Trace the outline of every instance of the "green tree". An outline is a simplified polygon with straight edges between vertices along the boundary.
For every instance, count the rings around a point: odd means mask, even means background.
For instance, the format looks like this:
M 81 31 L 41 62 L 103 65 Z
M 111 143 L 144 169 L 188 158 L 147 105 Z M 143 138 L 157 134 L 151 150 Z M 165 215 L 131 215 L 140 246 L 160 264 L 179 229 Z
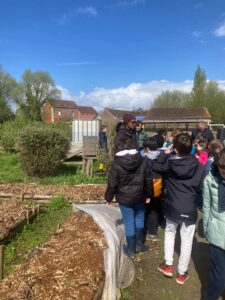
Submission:
M 195 71 L 194 82 L 192 92 L 192 101 L 191 106 L 194 107 L 201 107 L 205 106 L 205 90 L 207 82 L 206 79 L 206 74 L 204 70 L 198 65 L 196 72 Z
M 0 67 L 0 123 L 4 123 L 3 122 L 11 119 L 14 115 L 11 109 L 11 107 L 10 105 L 12 101 L 16 87 L 17 84 L 15 80 L 6 72 Z
M 205 91 L 205 105 L 208 109 L 212 117 L 214 123 L 225 123 L 225 110 L 223 109 L 225 106 L 225 93 L 223 90 L 219 89 L 218 84 L 214 81 L 209 81 L 206 86 Z
M 56 88 L 53 80 L 50 75 L 46 72 L 41 71 L 33 72 L 28 69 L 24 71 L 22 81 L 19 86 L 17 92 L 17 96 L 16 101 L 19 107 L 18 113 L 23 115 L 30 120 L 35 121 L 42 121 L 42 107 L 45 100 L 54 98 L 58 96 L 59 92 Z
M 191 101 L 191 99 L 190 94 L 175 90 L 176 91 L 167 91 L 162 93 L 158 96 L 155 99 L 151 107 L 156 108 L 177 108 L 182 107 L 180 108 L 187 106 L 187 103 Z

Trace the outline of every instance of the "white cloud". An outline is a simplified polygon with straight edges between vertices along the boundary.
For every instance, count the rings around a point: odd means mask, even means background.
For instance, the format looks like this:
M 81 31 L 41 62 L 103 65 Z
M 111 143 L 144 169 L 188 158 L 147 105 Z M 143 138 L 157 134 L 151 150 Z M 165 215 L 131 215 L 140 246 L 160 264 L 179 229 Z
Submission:
M 192 33 L 193 37 L 197 39 L 201 37 L 200 36 L 202 35 L 202 32 L 200 31 L 193 31 Z
M 88 6 L 84 7 L 81 7 L 74 11 L 75 14 L 85 14 L 90 15 L 96 17 L 98 14 L 97 10 L 92 6 Z
M 152 103 L 155 98 L 163 92 L 168 91 L 172 91 L 177 90 L 188 93 L 192 90 L 193 85 L 193 81 L 188 80 L 181 82 L 176 82 L 164 80 L 158 81 L 152 81 L 145 83 L 132 83 L 126 87 L 121 87 L 112 89 L 108 89 L 101 87 L 96 87 L 93 91 L 89 93 L 81 92 L 79 96 L 72 97 L 69 91 L 65 88 L 61 86 L 56 87 L 61 90 L 62 94 L 61 98 L 67 100 L 72 99 L 80 105 L 89 106 L 93 106 L 96 110 L 101 110 L 106 107 L 129 110 L 142 107 L 142 108 L 149 107 Z M 225 90 L 225 81 L 217 81 L 219 88 Z
M 124 7 L 129 6 L 136 6 L 141 4 L 145 4 L 146 1 L 144 0 L 125 0 L 117 2 L 116 6 Z
M 214 35 L 217 37 L 224 37 L 225 35 L 225 22 L 224 22 L 214 31 Z
M 60 91 L 61 95 L 60 94 L 60 99 L 67 100 L 72 100 L 75 98 L 70 94 L 69 90 L 59 85 L 57 85 L 56 88 Z
M 63 25 L 67 23 L 70 19 L 75 17 L 79 15 L 86 15 L 94 17 L 97 17 L 98 13 L 99 14 L 97 10 L 92 6 L 86 6 L 84 7 L 80 7 L 75 9 L 70 12 L 62 14 L 62 16 L 58 19 L 58 23 L 61 25 Z
M 184 92 L 191 92 L 193 81 L 174 82 L 162 80 L 160 81 L 151 81 L 147 83 L 133 83 L 126 87 L 122 87 L 113 89 L 106 89 L 102 87 L 97 87 L 90 93 L 81 92 L 79 96 L 75 98 L 76 102 L 82 105 L 87 105 L 94 106 L 98 110 L 102 109 L 105 107 L 110 107 L 120 109 L 130 109 L 149 106 L 155 98 L 164 91 L 180 90 Z

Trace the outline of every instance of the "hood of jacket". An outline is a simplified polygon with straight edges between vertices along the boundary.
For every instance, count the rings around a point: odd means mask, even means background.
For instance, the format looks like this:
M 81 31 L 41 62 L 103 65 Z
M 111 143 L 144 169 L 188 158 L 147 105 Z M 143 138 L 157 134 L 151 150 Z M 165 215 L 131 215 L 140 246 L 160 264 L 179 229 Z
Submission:
M 133 171 L 135 170 L 142 164 L 143 158 L 139 152 L 134 149 L 130 150 L 124 150 L 117 153 L 116 154 L 115 159 L 117 164 L 121 166 L 124 169 L 128 171 Z
M 151 151 L 147 153 L 144 153 L 144 156 L 151 160 L 157 159 L 160 153 L 160 151 L 158 150 L 154 151 Z
M 181 179 L 186 178 L 184 179 L 191 178 L 195 175 L 195 174 L 199 166 L 199 163 L 197 159 L 192 155 L 189 155 L 185 156 L 181 156 L 183 157 L 175 156 L 169 158 L 168 162 L 170 166 L 170 168 L 173 174 L 177 177 Z

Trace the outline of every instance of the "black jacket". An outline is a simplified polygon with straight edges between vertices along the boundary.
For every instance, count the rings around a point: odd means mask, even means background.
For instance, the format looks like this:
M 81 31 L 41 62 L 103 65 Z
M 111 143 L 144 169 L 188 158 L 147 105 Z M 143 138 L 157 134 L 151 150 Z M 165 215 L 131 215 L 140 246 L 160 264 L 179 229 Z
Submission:
M 108 180 L 108 184 L 105 196 L 106 201 L 109 202 L 113 200 L 115 194 L 116 199 L 120 204 L 127 205 L 131 205 L 139 203 L 144 203 L 146 198 L 151 198 L 153 190 L 151 175 L 151 170 L 147 161 L 138 153 L 133 155 L 127 154 L 124 156 L 115 156 L 109 175 Z
M 128 139 L 130 140 L 132 144 L 132 148 L 138 150 L 139 150 L 139 147 L 136 134 L 136 130 L 127 129 L 124 125 L 121 125 L 119 128 L 119 129 L 114 140 L 114 152 L 116 153 L 121 150 L 119 148 L 118 150 L 118 145 L 121 139 L 124 140 Z
M 191 136 L 194 141 L 197 137 L 201 137 L 201 136 L 207 139 L 209 143 L 210 142 L 214 139 L 214 138 L 212 133 L 210 129 L 208 128 L 206 128 L 204 132 L 202 132 L 197 128 L 193 130 Z
M 171 157 L 167 161 L 164 153 L 160 153 L 160 163 L 155 163 L 153 166 L 153 170 L 165 176 L 167 191 L 165 206 L 165 216 L 169 219 L 175 222 L 180 223 L 184 222 L 187 224 L 194 224 L 197 219 L 197 195 L 199 191 L 200 186 L 202 185 L 205 174 L 204 168 L 193 155 L 189 155 L 181 157 L 175 156 Z M 161 163 L 164 161 L 164 164 Z

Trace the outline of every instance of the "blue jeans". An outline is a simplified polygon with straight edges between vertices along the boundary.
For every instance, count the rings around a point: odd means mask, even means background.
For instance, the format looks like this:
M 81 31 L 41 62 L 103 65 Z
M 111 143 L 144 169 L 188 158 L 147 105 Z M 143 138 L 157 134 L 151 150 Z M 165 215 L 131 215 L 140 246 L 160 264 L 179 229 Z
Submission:
M 209 279 L 204 298 L 204 300 L 217 300 L 221 294 L 222 294 L 225 289 L 225 250 L 222 249 L 211 244 L 210 243 L 209 247 L 211 262 L 211 270 L 209 274 Z
M 145 208 L 145 204 L 143 203 L 138 203 L 140 204 L 128 205 L 130 206 L 120 204 L 120 209 L 123 217 L 125 229 L 125 233 L 128 237 L 137 235 L 136 234 L 136 228 L 143 229 L 144 227 Z

